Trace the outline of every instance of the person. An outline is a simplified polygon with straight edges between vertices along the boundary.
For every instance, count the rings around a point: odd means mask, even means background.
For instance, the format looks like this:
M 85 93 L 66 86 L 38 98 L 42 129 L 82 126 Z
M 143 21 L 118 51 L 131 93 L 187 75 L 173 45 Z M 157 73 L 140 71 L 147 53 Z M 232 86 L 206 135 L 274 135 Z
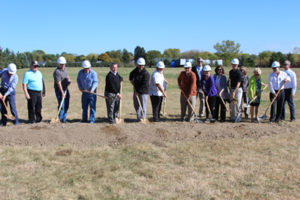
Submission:
M 39 65 L 37 61 L 32 61 L 31 68 L 24 74 L 22 84 L 23 82 L 23 89 L 25 96 L 27 100 L 28 113 L 29 123 L 36 123 L 41 122 L 42 118 L 42 112 L 41 114 L 42 104 L 42 97 L 45 97 L 46 93 L 45 89 L 45 85 L 42 73 L 38 70 Z
M 164 62 L 160 61 L 159 61 L 156 66 L 156 70 L 152 73 L 150 81 L 149 92 L 151 102 L 152 106 L 153 116 L 153 121 L 155 122 L 159 122 L 160 120 L 160 114 L 163 97 L 167 98 L 166 90 L 165 92 L 164 86 L 167 82 L 164 77 L 163 72 L 165 66 Z
M 282 115 L 282 120 L 285 120 L 285 105 L 287 101 L 290 111 L 290 120 L 291 122 L 295 121 L 295 112 L 294 99 L 297 88 L 297 80 L 296 73 L 290 69 L 291 65 L 291 62 L 288 60 L 287 59 L 284 63 L 284 72 L 290 77 L 291 81 L 286 83 L 284 91 L 285 95 L 283 106 Z
M 262 85 L 265 86 L 261 79 L 261 69 L 259 68 L 255 68 L 253 71 L 253 76 L 250 78 L 249 83 L 248 93 L 248 97 L 250 101 L 250 110 L 251 122 L 259 121 L 258 120 L 258 111 L 260 103 L 261 97 L 262 87 L 261 87 Z M 255 111 L 255 118 L 253 118 L 253 117 Z
M 81 99 L 82 109 L 82 122 L 86 123 L 87 122 L 91 123 L 92 125 L 95 121 L 96 109 L 96 102 L 97 98 L 96 93 L 98 82 L 97 73 L 93 70 L 91 68 L 91 64 L 88 60 L 84 60 L 82 63 L 82 69 L 78 73 L 77 80 L 77 84 L 79 89 L 82 93 Z M 90 106 L 90 111 L 89 122 L 88 120 L 88 106 Z
M 141 121 L 141 119 L 146 119 L 147 110 L 147 106 L 149 91 L 149 81 L 150 77 L 149 73 L 145 68 L 145 59 L 141 57 L 137 61 L 137 67 L 130 73 L 129 78 L 130 81 L 133 86 L 134 89 L 133 98 L 134 107 L 136 111 L 138 121 Z M 144 116 L 142 116 L 142 111 L 137 98 L 139 98 L 139 100 L 141 104 L 143 110 Z
M 105 93 L 106 101 L 107 112 L 108 120 L 110 124 L 114 124 L 116 123 L 116 119 L 118 115 L 120 104 L 120 100 L 122 97 L 120 93 L 120 90 L 123 79 L 119 74 L 118 71 L 118 64 L 116 63 L 112 63 L 110 67 L 110 70 L 106 77 Z
M 1 112 L 2 116 L 1 121 L 1 126 L 6 126 L 7 122 L 7 118 L 6 115 L 9 111 L 5 109 L 8 107 L 5 108 L 4 103 L 7 105 L 7 102 L 9 102 L 11 112 L 15 119 L 13 120 L 14 125 L 18 125 L 19 123 L 18 114 L 17 112 L 15 100 L 16 96 L 16 86 L 18 82 L 18 75 L 16 74 L 17 70 L 17 66 L 13 63 L 10 63 L 8 66 L 0 71 L 1 83 L 0 93 L 1 105 Z
M 199 111 L 199 115 L 202 119 L 204 117 L 205 107 L 205 96 L 204 92 L 202 88 L 201 82 L 201 78 L 203 75 L 203 59 L 201 58 L 197 58 L 197 65 L 192 68 L 192 71 L 196 74 L 197 80 L 197 97 L 199 97 L 200 103 Z
M 215 111 L 215 107 L 217 91 L 214 79 L 210 72 L 211 70 L 211 69 L 210 65 L 205 65 L 203 69 L 204 74 L 202 76 L 201 81 L 201 85 L 202 85 L 206 100 L 206 103 L 209 105 L 206 105 L 206 120 L 210 120 L 210 122 L 214 122 L 215 121 L 213 118 L 209 119 L 209 108 L 212 116 Z
M 181 108 L 181 121 L 185 121 L 184 120 L 186 113 L 186 107 L 188 107 L 188 116 L 187 121 L 192 121 L 194 120 L 194 116 L 192 116 L 192 109 L 188 103 L 187 101 L 189 101 L 194 110 L 196 103 L 197 87 L 196 83 L 197 79 L 195 73 L 191 71 L 192 66 L 191 62 L 186 62 L 184 65 L 184 71 L 181 72 L 177 80 L 179 89 L 181 90 L 180 100 Z
M 242 97 L 244 105 L 243 104 L 244 110 L 244 114 L 246 119 L 250 118 L 249 117 L 248 107 L 245 105 L 248 105 L 249 100 L 248 95 L 249 85 L 249 81 L 250 77 L 247 74 L 247 68 L 244 66 L 241 67 L 242 77 L 242 83 L 241 81 L 243 93 Z
M 55 70 L 53 74 L 54 82 L 54 87 L 56 96 L 58 103 L 58 109 L 59 109 L 61 102 L 62 104 L 61 109 L 59 113 L 59 118 L 62 123 L 66 123 L 67 112 L 69 107 L 70 95 L 68 87 L 71 82 L 71 81 L 66 68 L 66 59 L 62 56 L 57 59 L 58 66 Z
M 272 104 L 271 108 L 270 123 L 274 123 L 275 122 L 279 124 L 281 123 L 280 121 L 281 119 L 282 111 L 285 95 L 284 90 L 280 91 L 280 87 L 284 89 L 285 85 L 286 82 L 290 81 L 290 77 L 284 72 L 280 70 L 280 64 L 278 61 L 274 61 L 271 66 L 273 71 L 269 76 L 269 81 L 270 97 L 270 101 L 271 101 L 276 97 L 273 104 Z M 276 107 L 276 111 L 275 113 L 275 109 Z
M 230 94 L 228 93 L 227 84 L 227 79 L 225 75 L 224 76 L 224 72 L 225 74 L 223 66 L 220 65 L 215 68 L 215 73 L 214 78 L 217 91 L 216 101 L 215 106 L 214 119 L 217 120 L 218 120 L 219 116 L 219 109 L 220 111 L 220 122 L 225 122 L 226 118 L 226 105 L 224 104 L 226 101 L 230 101 Z M 224 103 L 223 103 L 221 98 L 223 98 Z
M 235 122 L 239 122 L 241 121 L 242 105 L 242 97 L 243 93 L 242 86 L 241 81 L 242 83 L 242 74 L 240 70 L 238 69 L 239 61 L 237 58 L 234 58 L 231 63 L 232 67 L 232 70 L 230 70 L 229 75 L 230 89 L 230 93 L 232 97 L 232 100 L 230 104 L 230 117 L 231 121 Z

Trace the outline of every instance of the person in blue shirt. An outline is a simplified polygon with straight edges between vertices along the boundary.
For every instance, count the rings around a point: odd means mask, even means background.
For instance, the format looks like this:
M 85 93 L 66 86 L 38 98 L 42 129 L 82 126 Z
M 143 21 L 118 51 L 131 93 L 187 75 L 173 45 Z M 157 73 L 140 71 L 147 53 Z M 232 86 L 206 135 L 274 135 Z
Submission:
M 36 123 L 41 122 L 42 118 L 41 110 L 42 108 L 42 96 L 45 97 L 45 85 L 42 73 L 38 70 L 39 65 L 37 61 L 32 61 L 31 68 L 24 74 L 22 84 L 23 82 L 23 88 L 25 96 L 27 100 L 28 116 L 30 124 L 31 123 Z
M 96 95 L 95 95 L 98 84 L 97 74 L 93 69 L 92 71 L 90 61 L 86 60 L 82 62 L 82 67 L 84 68 L 80 70 L 77 77 L 77 82 L 79 90 L 82 92 L 82 96 L 81 100 L 82 106 L 82 122 L 88 122 L 87 113 L 88 115 L 88 107 L 90 104 L 90 115 L 89 122 L 93 124 L 95 122 L 96 106 L 96 99 L 97 101 Z
M 7 102 L 9 102 L 11 112 L 15 119 L 13 123 L 16 125 L 19 124 L 18 115 L 16 107 L 15 99 L 16 95 L 16 91 L 15 89 L 18 82 L 17 68 L 15 64 L 11 62 L 8 66 L 0 71 L 1 83 L 0 93 L 1 105 L 1 115 L 2 113 L 1 124 L 2 126 L 6 126 L 7 120 L 7 119 L 6 115 L 8 111 L 3 104 L 5 103 L 7 106 Z

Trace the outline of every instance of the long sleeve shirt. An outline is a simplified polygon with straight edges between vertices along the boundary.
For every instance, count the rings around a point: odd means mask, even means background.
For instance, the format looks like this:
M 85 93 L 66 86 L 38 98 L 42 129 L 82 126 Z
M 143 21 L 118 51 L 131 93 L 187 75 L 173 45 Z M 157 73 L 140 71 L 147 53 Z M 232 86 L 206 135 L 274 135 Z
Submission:
M 197 87 L 196 83 L 197 79 L 196 76 L 194 72 L 190 72 L 190 75 L 186 75 L 186 72 L 184 71 L 182 71 L 179 76 L 178 79 L 178 84 L 184 93 L 186 97 L 195 96 L 197 95 Z
M 129 77 L 129 79 L 133 84 L 135 92 L 139 93 L 140 94 L 148 94 L 149 92 L 149 86 L 150 76 L 149 72 L 145 69 L 144 69 L 140 71 L 139 70 L 137 66 L 130 74 Z
M 290 77 L 291 81 L 286 83 L 285 86 L 286 90 L 287 89 L 291 88 L 292 90 L 292 94 L 296 94 L 295 93 L 297 89 L 297 80 L 296 73 L 290 69 L 283 71 Z
M 18 76 L 17 74 L 9 75 L 7 68 L 5 68 L 0 71 L 1 83 L 1 87 L 7 89 L 7 92 L 4 94 L 7 96 L 11 94 L 15 94 L 15 88 L 18 82 Z
M 275 90 L 278 91 L 281 87 L 283 83 L 284 80 L 287 79 L 287 81 L 290 81 L 290 77 L 284 72 L 282 71 L 281 70 L 277 76 L 275 72 L 272 72 L 269 76 L 269 88 L 271 93 L 275 94 Z
M 214 79 L 212 75 L 211 74 L 207 80 L 205 79 L 205 75 L 202 75 L 201 81 L 204 93 L 206 94 L 204 95 L 211 97 L 217 95 L 217 91 Z
M 77 80 L 78 88 L 81 90 L 95 91 L 98 85 L 98 82 L 97 73 L 93 70 L 91 68 L 89 72 L 84 72 L 84 69 L 83 69 L 78 72 Z
M 106 79 L 105 92 L 117 94 L 120 93 L 120 89 L 121 83 L 123 80 L 123 78 L 118 74 L 120 73 L 114 73 L 111 71 L 107 74 Z

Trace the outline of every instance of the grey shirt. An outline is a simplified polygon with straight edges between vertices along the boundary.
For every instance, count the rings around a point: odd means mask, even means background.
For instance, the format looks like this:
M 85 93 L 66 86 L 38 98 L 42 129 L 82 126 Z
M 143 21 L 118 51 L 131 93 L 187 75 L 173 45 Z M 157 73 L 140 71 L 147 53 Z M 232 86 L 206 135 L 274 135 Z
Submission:
M 247 75 L 243 75 L 242 78 L 242 84 L 241 82 L 242 86 L 243 92 L 248 92 L 249 87 L 249 83 L 250 77 Z
M 61 82 L 63 90 L 66 90 L 69 83 L 68 80 L 68 76 L 67 69 L 61 70 L 60 68 L 56 68 L 53 74 L 54 80 L 54 87 L 56 91 L 59 90 L 57 83 L 59 81 Z

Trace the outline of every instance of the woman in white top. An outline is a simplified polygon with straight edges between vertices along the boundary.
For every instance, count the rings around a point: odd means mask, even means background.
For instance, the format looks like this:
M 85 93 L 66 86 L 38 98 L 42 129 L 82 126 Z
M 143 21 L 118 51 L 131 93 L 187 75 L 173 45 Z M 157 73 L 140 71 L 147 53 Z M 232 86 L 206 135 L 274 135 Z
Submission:
M 164 77 L 163 72 L 163 70 L 165 67 L 164 63 L 161 61 L 157 63 L 157 67 L 156 69 L 152 74 L 150 79 L 149 92 L 151 102 L 152 106 L 153 116 L 153 121 L 155 122 L 159 122 L 160 120 L 160 114 L 161 106 L 163 99 L 163 97 L 167 97 L 167 95 L 164 88 L 164 84 L 168 83 L 167 82 Z

